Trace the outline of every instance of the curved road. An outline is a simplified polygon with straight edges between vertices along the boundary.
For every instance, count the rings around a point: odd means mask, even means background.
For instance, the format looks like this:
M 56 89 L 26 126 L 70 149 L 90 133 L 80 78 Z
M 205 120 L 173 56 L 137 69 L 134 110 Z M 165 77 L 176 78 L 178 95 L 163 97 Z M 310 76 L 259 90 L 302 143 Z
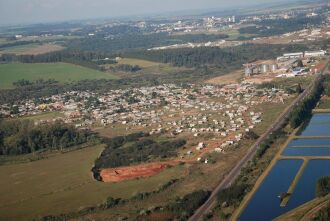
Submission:
M 199 221 L 205 213 L 206 213 L 212 208 L 215 203 L 217 198 L 217 194 L 222 190 L 227 188 L 231 186 L 231 185 L 236 179 L 239 175 L 242 168 L 246 165 L 248 161 L 252 160 L 258 149 L 260 144 L 271 134 L 278 129 L 283 125 L 286 119 L 288 119 L 289 115 L 296 105 L 306 97 L 308 96 L 312 89 L 316 81 L 320 78 L 321 74 L 318 74 L 314 80 L 304 92 L 299 95 L 285 110 L 277 119 L 267 130 L 255 143 L 248 151 L 247 153 L 236 165 L 218 185 L 212 192 L 210 196 L 206 202 L 198 209 L 195 212 L 189 219 L 189 221 Z M 327 63 L 326 67 L 329 65 Z M 323 71 L 326 69 L 325 67 Z

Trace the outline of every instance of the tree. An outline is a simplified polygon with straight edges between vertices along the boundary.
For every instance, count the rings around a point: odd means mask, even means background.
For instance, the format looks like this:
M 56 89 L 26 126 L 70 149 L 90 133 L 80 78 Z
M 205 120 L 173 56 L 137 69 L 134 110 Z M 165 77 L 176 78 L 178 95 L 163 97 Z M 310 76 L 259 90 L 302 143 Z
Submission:
M 316 194 L 319 198 L 320 197 L 327 195 L 329 192 L 330 194 L 330 176 L 325 176 L 327 177 L 322 177 L 318 179 L 316 187 Z
M 301 59 L 300 58 L 297 62 L 297 67 L 304 67 L 303 63 Z
M 300 94 L 300 92 L 301 94 L 303 90 L 300 83 L 299 83 L 296 88 L 296 93 Z

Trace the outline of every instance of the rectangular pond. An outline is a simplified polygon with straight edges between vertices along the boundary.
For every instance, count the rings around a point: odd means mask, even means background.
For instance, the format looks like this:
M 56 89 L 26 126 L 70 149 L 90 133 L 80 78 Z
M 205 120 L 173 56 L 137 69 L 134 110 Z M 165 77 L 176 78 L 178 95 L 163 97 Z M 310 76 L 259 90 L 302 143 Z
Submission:
M 330 136 L 330 113 L 318 113 L 313 115 L 308 125 L 301 134 L 301 136 Z
M 295 177 L 303 162 L 302 160 L 279 160 L 270 172 L 256 192 L 241 215 L 238 220 L 241 221 L 266 221 L 271 220 L 289 210 L 285 206 L 285 208 L 280 207 L 280 200 L 278 196 L 283 192 L 287 192 L 291 184 Z
M 288 208 L 292 209 L 309 201 L 315 198 L 316 196 L 316 188 L 317 180 L 321 177 L 330 175 L 330 160 L 311 160 L 308 164 L 295 189 L 287 205 Z
M 281 193 L 287 191 L 300 167 L 302 162 L 298 160 L 280 160 L 271 171 L 250 201 L 238 220 L 241 221 L 270 221 L 279 216 L 311 200 L 315 198 L 316 194 L 316 185 L 317 181 L 320 177 L 330 175 L 330 160 L 311 160 L 305 169 L 288 203 L 285 207 L 280 207 L 280 200 L 277 196 Z
M 330 138 L 308 138 L 306 139 L 295 139 L 291 141 L 288 145 L 288 147 L 330 147 Z
M 287 147 L 282 153 L 283 156 L 330 156 L 330 148 L 324 147 Z

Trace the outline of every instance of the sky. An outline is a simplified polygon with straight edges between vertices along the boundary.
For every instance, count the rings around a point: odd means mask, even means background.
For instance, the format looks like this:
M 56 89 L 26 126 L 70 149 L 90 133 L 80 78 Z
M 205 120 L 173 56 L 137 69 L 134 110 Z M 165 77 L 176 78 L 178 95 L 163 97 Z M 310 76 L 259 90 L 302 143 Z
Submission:
M 210 9 L 222 9 L 250 4 L 281 2 L 282 0 L 0 0 L 0 25 L 10 24 L 33 23 L 40 23 L 81 19 L 98 18 L 106 18 L 150 14 L 165 13 L 178 11 L 182 11 Z

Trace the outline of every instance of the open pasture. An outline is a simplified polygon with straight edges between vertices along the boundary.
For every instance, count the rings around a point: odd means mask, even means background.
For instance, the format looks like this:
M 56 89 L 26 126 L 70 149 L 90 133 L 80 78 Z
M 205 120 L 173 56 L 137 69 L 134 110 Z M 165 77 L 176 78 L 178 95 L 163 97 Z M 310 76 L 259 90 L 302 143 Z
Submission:
M 0 64 L 0 89 L 9 89 L 14 87 L 13 83 L 23 79 L 31 81 L 35 81 L 41 79 L 47 80 L 49 79 L 53 79 L 62 83 L 67 83 L 81 80 L 94 79 L 115 79 L 118 77 L 110 73 L 106 73 L 91 69 L 76 65 L 64 63 L 35 63 L 31 64 L 21 63 L 13 63 L 9 64 Z
M 180 177 L 183 174 L 184 168 L 179 166 L 172 167 L 164 170 L 160 173 L 149 178 L 133 180 L 117 183 L 106 183 L 95 181 L 92 177 L 91 169 L 95 160 L 101 152 L 103 148 L 102 144 L 63 154 L 59 153 L 46 159 L 22 164 L 16 164 L 0 166 L 0 220 L 32 220 L 46 215 L 53 214 L 65 213 L 78 210 L 88 206 L 93 206 L 104 201 L 109 196 L 116 198 L 129 198 L 140 192 L 149 192 L 155 190 L 165 183 L 174 178 Z

